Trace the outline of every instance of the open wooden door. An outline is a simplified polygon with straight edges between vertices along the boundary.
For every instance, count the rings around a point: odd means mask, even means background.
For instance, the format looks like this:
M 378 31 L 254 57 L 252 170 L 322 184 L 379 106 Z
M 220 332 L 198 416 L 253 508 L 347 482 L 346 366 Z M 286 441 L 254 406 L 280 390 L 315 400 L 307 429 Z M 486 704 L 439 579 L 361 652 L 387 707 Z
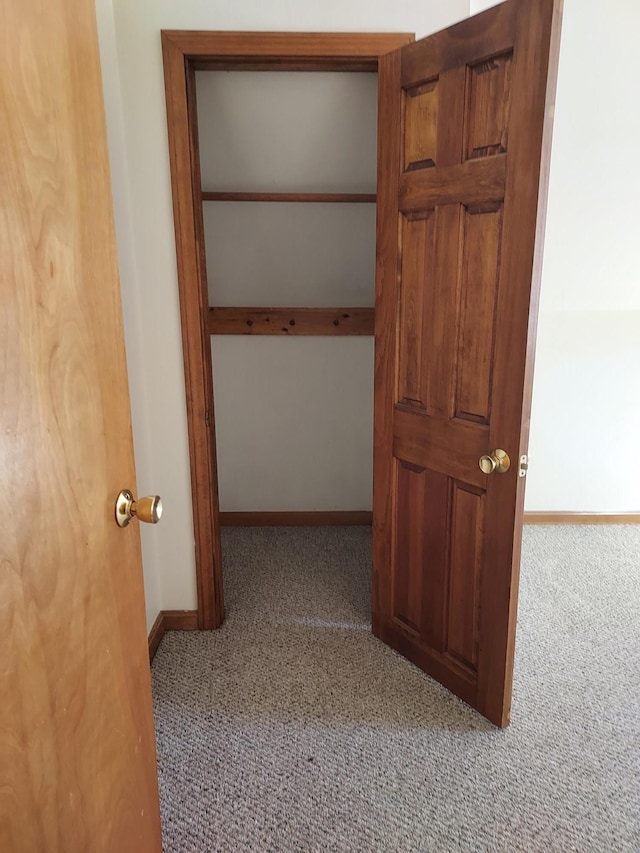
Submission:
M 0 209 L 0 640 L 0 851 L 119 851 L 157 851 L 161 849 L 158 791 L 138 525 L 120 529 L 114 519 L 115 498 L 122 487 L 135 487 L 129 403 L 94 2 L 90 0 L 8 1 L 0 5 L 0 170 L 2 194 Z
M 561 15 L 561 0 L 512 0 L 381 58 L 380 77 L 375 399 L 373 632 L 501 727 L 509 723 L 524 492 L 522 457 L 527 453 L 530 402 L 551 126 Z

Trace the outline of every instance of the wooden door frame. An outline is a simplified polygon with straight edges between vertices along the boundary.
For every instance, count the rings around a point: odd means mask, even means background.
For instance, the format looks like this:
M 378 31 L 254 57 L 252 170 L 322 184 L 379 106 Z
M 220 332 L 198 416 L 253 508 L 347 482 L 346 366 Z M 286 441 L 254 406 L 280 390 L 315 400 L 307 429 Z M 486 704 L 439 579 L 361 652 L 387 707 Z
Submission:
M 194 526 L 198 629 L 219 628 L 224 618 L 223 589 L 219 531 L 220 527 L 209 311 L 202 206 L 195 83 L 195 70 L 377 71 L 379 57 L 413 41 L 415 35 L 407 33 L 309 33 L 184 31 L 166 30 L 161 33 L 162 43 L 179 296 L 180 303 Z

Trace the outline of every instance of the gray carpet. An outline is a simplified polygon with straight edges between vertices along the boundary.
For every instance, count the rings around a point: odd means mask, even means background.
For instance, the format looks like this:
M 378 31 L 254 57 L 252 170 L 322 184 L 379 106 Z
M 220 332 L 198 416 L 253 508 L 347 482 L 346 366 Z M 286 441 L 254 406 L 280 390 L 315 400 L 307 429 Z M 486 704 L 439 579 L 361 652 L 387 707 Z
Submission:
M 370 533 L 366 528 L 228 529 L 223 539 L 228 620 L 218 633 L 167 633 L 152 665 L 165 851 L 507 851 L 640 851 L 639 682 L 640 527 L 541 527 L 526 527 L 511 727 L 500 732 L 369 634 Z

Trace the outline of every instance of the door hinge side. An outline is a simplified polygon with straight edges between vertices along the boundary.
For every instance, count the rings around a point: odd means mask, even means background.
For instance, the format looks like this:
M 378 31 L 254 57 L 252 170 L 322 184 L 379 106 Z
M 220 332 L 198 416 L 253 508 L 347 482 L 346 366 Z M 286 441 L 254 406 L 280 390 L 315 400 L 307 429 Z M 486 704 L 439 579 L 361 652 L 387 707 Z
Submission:
M 208 428 L 210 425 L 210 414 L 208 410 L 206 410 L 205 413 L 205 423 Z

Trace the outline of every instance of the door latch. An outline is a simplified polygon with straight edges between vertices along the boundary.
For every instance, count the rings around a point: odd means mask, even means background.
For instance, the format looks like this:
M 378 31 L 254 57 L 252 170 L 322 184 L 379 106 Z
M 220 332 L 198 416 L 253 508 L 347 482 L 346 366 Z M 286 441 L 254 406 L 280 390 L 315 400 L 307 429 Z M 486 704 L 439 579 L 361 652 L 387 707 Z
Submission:
M 520 456 L 519 463 L 519 467 L 518 472 L 520 478 L 525 477 L 529 466 L 529 460 L 528 455 L 524 454 Z

